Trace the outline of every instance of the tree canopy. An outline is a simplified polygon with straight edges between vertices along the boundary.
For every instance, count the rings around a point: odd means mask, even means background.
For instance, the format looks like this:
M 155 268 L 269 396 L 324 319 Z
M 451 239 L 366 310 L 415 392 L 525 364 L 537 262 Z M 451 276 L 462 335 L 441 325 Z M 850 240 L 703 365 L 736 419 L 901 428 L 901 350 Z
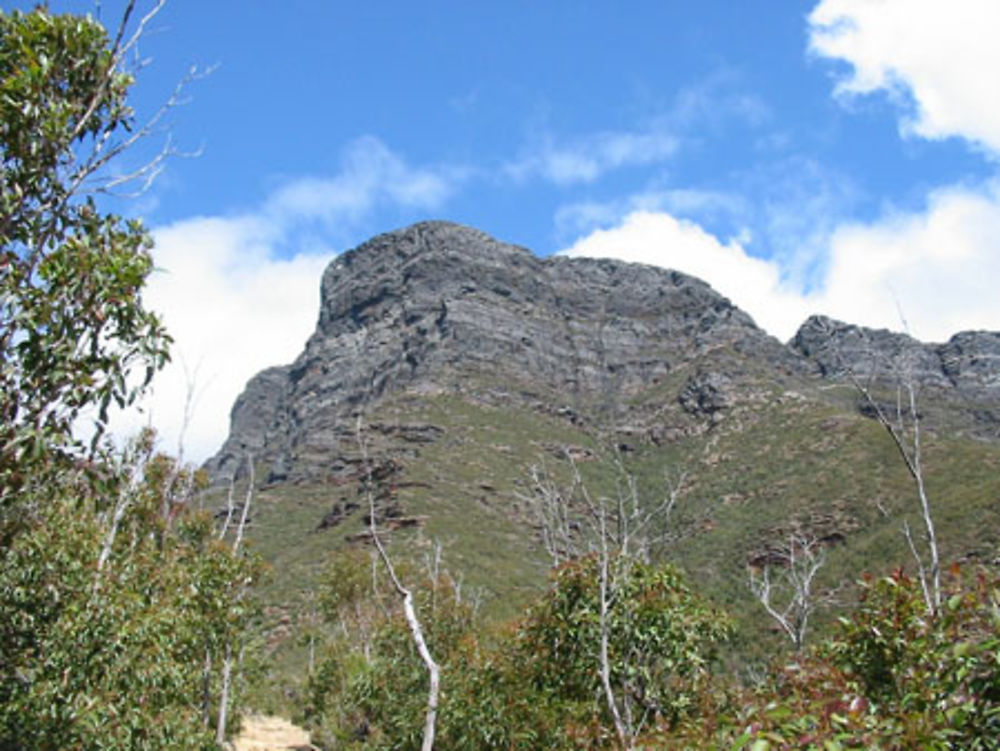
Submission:
M 31 12 L 0 12 L 0 747 L 34 749 L 214 749 L 224 737 L 233 697 L 240 695 L 239 665 L 246 654 L 246 634 L 256 610 L 248 591 L 260 570 L 209 516 L 192 510 L 201 479 L 192 469 L 156 452 L 153 431 L 144 432 L 121 448 L 102 440 L 111 406 L 129 406 L 167 359 L 169 339 L 158 317 L 143 304 L 142 289 L 152 269 L 151 238 L 141 222 L 103 210 L 99 195 L 147 170 L 123 171 L 122 155 L 147 132 L 136 120 L 127 98 L 134 78 L 124 64 L 148 17 L 135 19 L 131 2 L 113 35 L 91 17 L 52 14 L 43 6 Z M 94 425 L 89 443 L 79 436 L 86 419 Z
M 101 211 L 94 196 L 109 185 L 108 169 L 131 142 L 135 121 L 126 96 L 134 79 L 122 67 L 124 25 L 113 41 L 101 25 L 89 17 L 56 15 L 41 8 L 29 13 L 0 14 L 0 355 L 0 499 L 5 503 L 25 478 L 24 471 L 30 462 L 74 447 L 73 428 L 80 416 L 92 412 L 98 437 L 106 424 L 110 405 L 128 405 L 166 359 L 169 340 L 157 316 L 143 306 L 141 292 L 152 266 L 150 237 L 140 222 Z

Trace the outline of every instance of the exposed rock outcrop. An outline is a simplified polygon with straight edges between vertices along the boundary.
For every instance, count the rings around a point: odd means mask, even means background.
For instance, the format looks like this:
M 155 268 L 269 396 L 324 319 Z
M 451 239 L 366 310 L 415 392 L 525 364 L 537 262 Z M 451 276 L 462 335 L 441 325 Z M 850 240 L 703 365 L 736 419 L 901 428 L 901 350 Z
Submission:
M 946 344 L 927 344 L 901 333 L 871 329 L 838 321 L 822 316 L 811 316 L 800 328 L 790 343 L 791 348 L 813 364 L 822 377 L 833 380 L 848 378 L 851 374 L 860 381 L 884 385 L 910 384 L 923 392 L 946 396 L 949 402 L 945 407 L 956 426 L 987 437 L 1000 437 L 1000 332 L 970 331 L 956 333 Z M 859 405 L 862 414 L 875 415 L 871 405 L 862 400 Z M 885 413 L 892 414 L 896 408 L 895 404 L 880 405 Z M 932 398 L 928 405 L 932 410 L 938 399 Z
M 320 320 L 304 351 L 291 366 L 270 369 L 254 378 L 233 408 L 231 436 L 207 466 L 218 477 L 235 471 L 242 456 L 252 452 L 270 481 L 327 477 L 332 458 L 354 442 L 353 427 L 346 417 L 392 390 L 461 391 L 475 378 L 477 387 L 499 399 L 554 400 L 571 412 L 582 405 L 611 407 L 624 396 L 652 383 L 691 357 L 719 348 L 769 357 L 786 370 L 802 367 L 795 355 L 755 325 L 751 318 L 700 280 L 677 272 L 615 261 L 556 257 L 540 259 L 524 248 L 502 243 L 474 229 L 450 223 L 430 222 L 385 234 L 335 258 L 322 276 Z
M 579 422 L 594 414 L 613 415 L 629 397 L 662 380 L 680 366 L 724 352 L 731 362 L 754 362 L 758 372 L 834 378 L 849 368 L 860 377 L 890 377 L 903 370 L 920 385 L 959 390 L 981 402 L 1000 394 L 1000 333 L 960 333 L 945 345 L 925 345 L 903 334 L 865 329 L 814 315 L 786 346 L 757 327 L 750 317 L 702 281 L 674 271 L 608 260 L 536 257 L 526 249 L 498 241 L 475 229 L 444 222 L 426 222 L 379 236 L 336 258 L 323 273 L 318 324 L 300 356 L 291 365 L 268 369 L 253 378 L 232 409 L 230 438 L 206 466 L 217 478 L 237 473 L 249 454 L 254 456 L 259 476 L 270 482 L 345 478 L 358 472 L 353 416 L 395 393 L 468 393 L 500 404 L 521 403 Z M 715 365 L 688 378 L 674 399 L 687 414 L 714 424 L 739 399 L 740 371 L 726 372 Z M 441 431 L 433 426 L 371 426 L 414 452 L 420 443 L 437 440 Z
M 800 328 L 790 343 L 793 349 L 815 364 L 821 374 L 827 377 L 838 377 L 850 372 L 859 378 L 904 378 L 921 385 L 954 386 L 971 392 L 997 388 L 1000 384 L 1000 332 L 970 331 L 956 333 L 946 344 L 925 344 L 905 334 L 880 329 L 876 330 L 834 320 L 824 316 L 811 316 Z

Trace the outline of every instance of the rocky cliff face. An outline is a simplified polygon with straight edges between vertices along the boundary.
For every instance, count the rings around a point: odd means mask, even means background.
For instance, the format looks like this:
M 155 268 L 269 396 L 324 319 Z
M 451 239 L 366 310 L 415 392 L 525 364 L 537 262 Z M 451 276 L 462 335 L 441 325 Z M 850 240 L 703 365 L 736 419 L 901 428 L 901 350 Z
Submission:
M 945 344 L 924 344 L 905 334 L 866 328 L 841 322 L 822 316 L 811 316 L 800 328 L 790 343 L 791 348 L 813 362 L 824 377 L 835 378 L 849 371 L 861 378 L 875 377 L 908 379 L 925 386 L 954 387 L 970 392 L 990 391 L 1000 385 L 1000 332 L 962 332 L 955 335 Z
M 682 364 L 716 351 L 767 365 L 776 375 L 836 377 L 846 364 L 859 374 L 888 374 L 902 359 L 921 382 L 987 396 L 1000 394 L 1000 333 L 965 333 L 940 346 L 922 344 L 903 335 L 865 330 L 815 316 L 806 322 L 788 347 L 767 335 L 744 313 L 701 281 L 673 271 L 606 260 L 545 258 L 457 224 L 430 222 L 382 235 L 336 258 L 323 274 L 319 322 L 303 353 L 289 366 L 271 368 L 254 377 L 233 407 L 230 437 L 206 466 L 217 478 L 232 474 L 250 453 L 271 482 L 326 478 L 336 474 L 341 455 L 354 440 L 353 417 L 390 393 L 472 392 L 480 399 L 543 403 L 571 414 L 614 408 L 626 397 L 653 385 Z M 676 397 L 683 408 L 711 415 L 727 406 L 733 373 L 699 373 Z

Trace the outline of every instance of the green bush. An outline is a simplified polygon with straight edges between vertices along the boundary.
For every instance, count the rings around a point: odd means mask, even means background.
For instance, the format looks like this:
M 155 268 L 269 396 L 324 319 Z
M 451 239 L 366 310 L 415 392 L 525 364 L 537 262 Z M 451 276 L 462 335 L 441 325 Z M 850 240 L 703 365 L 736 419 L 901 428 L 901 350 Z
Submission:
M 550 590 L 519 622 L 484 634 L 449 586 L 420 587 L 419 611 L 432 653 L 441 666 L 442 690 L 436 749 L 560 749 L 613 747 L 614 733 L 599 681 L 599 606 L 597 557 L 586 557 L 556 569 Z M 646 728 L 669 726 L 698 708 L 716 647 L 728 634 L 728 619 L 706 607 L 690 592 L 675 569 L 632 561 L 617 584 L 610 614 L 612 681 L 617 693 L 646 716 Z M 420 747 L 427 679 L 404 620 L 398 614 L 381 621 L 366 649 L 357 630 L 333 642 L 329 653 L 310 683 L 310 719 L 318 741 L 358 747 L 405 749 Z M 357 610 L 352 593 L 357 576 L 341 564 L 335 578 L 337 613 L 332 620 L 344 625 Z M 355 561 L 356 572 L 365 564 Z
M 246 635 L 256 610 L 247 590 L 259 573 L 257 563 L 220 540 L 210 518 L 190 512 L 196 481 L 193 471 L 153 452 L 154 436 L 148 431 L 123 450 L 102 441 L 110 406 L 129 406 L 167 359 L 169 339 L 155 314 L 143 307 L 142 288 L 152 268 L 151 240 L 140 222 L 103 212 L 94 196 L 112 185 L 116 159 L 145 131 L 136 124 L 126 96 L 134 79 L 122 66 L 130 36 L 125 26 L 114 38 L 93 18 L 52 14 L 43 6 L 29 13 L 0 12 L 0 748 L 42 751 L 68 749 L 215 749 L 214 721 L 221 704 L 220 676 L 245 656 Z M 92 440 L 84 442 L 77 433 L 86 417 L 93 420 Z M 235 680 L 229 705 L 238 709 L 241 681 Z
M 838 635 L 809 654 L 783 665 L 755 692 L 729 696 L 729 703 L 697 725 L 686 727 L 683 741 L 700 748 L 797 749 L 1000 749 L 1000 581 L 983 571 L 972 578 L 952 577 L 940 613 L 928 613 L 920 584 L 898 571 L 891 576 L 864 582 L 863 597 L 853 617 L 842 619 Z

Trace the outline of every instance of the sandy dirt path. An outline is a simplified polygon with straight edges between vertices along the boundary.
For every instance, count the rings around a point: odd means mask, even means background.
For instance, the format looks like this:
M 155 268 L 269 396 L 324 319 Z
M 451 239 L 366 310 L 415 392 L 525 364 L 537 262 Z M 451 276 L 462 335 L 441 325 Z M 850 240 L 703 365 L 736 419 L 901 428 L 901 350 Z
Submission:
M 309 734 L 304 730 L 294 725 L 286 719 L 272 716 L 251 715 L 244 718 L 240 734 L 234 740 L 234 751 L 309 751 L 314 748 L 309 742 Z

